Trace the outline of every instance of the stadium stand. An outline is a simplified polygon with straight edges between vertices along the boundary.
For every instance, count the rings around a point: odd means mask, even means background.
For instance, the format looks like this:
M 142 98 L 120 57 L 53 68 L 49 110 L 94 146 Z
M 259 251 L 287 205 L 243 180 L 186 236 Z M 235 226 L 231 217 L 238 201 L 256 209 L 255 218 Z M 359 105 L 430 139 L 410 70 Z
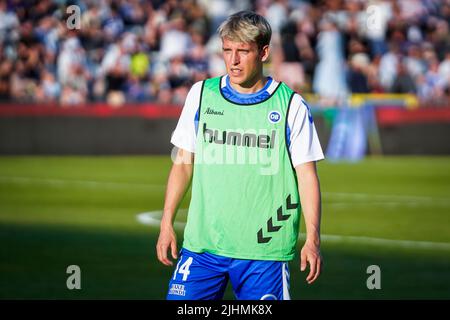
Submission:
M 273 27 L 272 58 L 265 68 L 303 94 L 314 93 L 320 96 L 320 104 L 334 104 L 351 93 L 403 93 L 415 95 L 421 105 L 447 106 L 449 97 L 450 69 L 449 31 L 450 3 L 443 0 L 332 0 L 315 1 L 285 0 L 188 0 L 180 1 L 104 0 L 100 1 L 86 0 L 0 0 L 0 102 L 55 104 L 65 107 L 103 101 L 115 108 L 126 103 L 153 103 L 182 105 L 190 85 L 199 80 L 224 73 L 223 65 L 218 56 L 222 48 L 214 30 L 229 13 L 249 8 L 267 17 Z M 74 18 L 66 8 L 76 5 L 80 14 L 78 29 L 67 24 Z

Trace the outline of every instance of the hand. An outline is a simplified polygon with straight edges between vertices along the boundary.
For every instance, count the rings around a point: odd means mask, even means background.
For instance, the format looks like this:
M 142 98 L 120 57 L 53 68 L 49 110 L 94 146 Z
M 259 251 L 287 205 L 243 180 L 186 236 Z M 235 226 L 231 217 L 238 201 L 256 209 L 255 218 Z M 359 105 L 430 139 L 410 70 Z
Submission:
M 172 258 L 177 260 L 177 244 L 176 235 L 172 226 L 164 226 L 166 227 L 161 226 L 161 228 L 158 240 L 156 247 L 157 251 L 158 260 L 162 263 L 167 266 L 172 266 L 173 262 L 168 258 L 167 252 L 170 247 Z
M 323 263 L 321 254 L 319 246 L 311 242 L 306 241 L 301 251 L 301 272 L 306 270 L 307 263 L 309 263 L 310 269 L 309 273 L 306 279 L 308 284 L 312 284 L 319 276 L 321 272 L 322 264 Z

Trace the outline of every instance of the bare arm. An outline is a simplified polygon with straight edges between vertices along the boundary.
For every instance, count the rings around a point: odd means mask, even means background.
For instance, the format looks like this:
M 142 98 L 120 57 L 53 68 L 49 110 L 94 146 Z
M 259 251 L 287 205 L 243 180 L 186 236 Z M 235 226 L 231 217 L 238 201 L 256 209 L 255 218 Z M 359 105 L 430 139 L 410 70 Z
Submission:
M 157 252 L 158 260 L 165 265 L 170 266 L 174 264 L 168 257 L 167 252 L 170 248 L 173 259 L 177 259 L 177 246 L 176 235 L 173 228 L 173 224 L 178 207 L 184 196 L 191 182 L 193 170 L 193 164 L 194 154 L 179 148 L 175 162 L 172 166 L 168 179 L 167 187 L 166 191 L 164 208 L 160 226 L 160 232 L 156 248 Z
M 301 271 L 305 270 L 308 263 L 309 263 L 310 271 L 306 279 L 309 284 L 313 283 L 317 279 L 321 272 L 322 263 L 322 259 L 320 251 L 320 234 L 321 212 L 321 196 L 319 180 L 317 174 L 315 162 L 309 162 L 296 166 L 300 199 L 306 228 L 306 240 L 301 252 Z

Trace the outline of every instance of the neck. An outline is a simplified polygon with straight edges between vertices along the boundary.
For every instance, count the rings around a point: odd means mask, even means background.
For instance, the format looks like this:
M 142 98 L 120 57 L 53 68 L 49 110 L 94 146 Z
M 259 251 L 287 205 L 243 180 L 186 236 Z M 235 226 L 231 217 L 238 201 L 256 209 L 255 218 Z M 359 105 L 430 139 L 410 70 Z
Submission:
M 240 93 L 247 94 L 255 93 L 262 89 L 264 86 L 267 80 L 268 79 L 261 74 L 258 74 L 253 78 L 244 83 L 241 84 L 233 83 L 230 78 L 230 84 L 233 88 L 235 90 Z

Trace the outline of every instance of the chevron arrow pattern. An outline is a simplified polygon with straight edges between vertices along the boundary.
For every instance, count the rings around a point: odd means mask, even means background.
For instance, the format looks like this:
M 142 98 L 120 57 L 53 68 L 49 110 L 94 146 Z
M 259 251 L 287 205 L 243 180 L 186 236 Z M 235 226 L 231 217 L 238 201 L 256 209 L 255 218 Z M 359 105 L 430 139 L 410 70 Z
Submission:
M 274 225 L 273 217 L 270 217 L 267 222 L 267 233 L 271 233 L 279 231 L 282 227 L 282 225 Z M 277 209 L 276 222 L 282 222 L 287 220 L 290 218 L 291 214 L 284 214 L 283 211 L 283 206 L 281 206 Z M 272 238 L 271 236 L 267 236 L 265 237 L 263 232 L 263 228 L 261 228 L 257 233 L 257 239 L 258 243 L 268 243 Z M 291 200 L 291 196 L 290 193 L 286 199 L 286 206 L 287 210 L 297 209 L 299 205 L 299 203 L 292 203 Z
M 267 222 L 267 231 L 270 232 L 275 232 L 279 230 L 280 228 L 281 230 L 281 226 L 274 226 L 272 220 L 272 216 Z
M 297 209 L 299 205 L 298 203 L 294 204 L 291 202 L 291 195 L 288 195 L 287 199 L 286 200 L 286 207 L 288 210 L 291 209 Z
M 258 239 L 258 243 L 266 243 L 270 241 L 272 237 L 264 237 L 263 234 L 263 229 L 261 228 L 258 232 L 257 237 Z
M 279 221 L 283 221 L 287 220 L 290 216 L 289 214 L 285 215 L 283 215 L 283 210 L 281 205 L 277 211 L 277 220 Z

